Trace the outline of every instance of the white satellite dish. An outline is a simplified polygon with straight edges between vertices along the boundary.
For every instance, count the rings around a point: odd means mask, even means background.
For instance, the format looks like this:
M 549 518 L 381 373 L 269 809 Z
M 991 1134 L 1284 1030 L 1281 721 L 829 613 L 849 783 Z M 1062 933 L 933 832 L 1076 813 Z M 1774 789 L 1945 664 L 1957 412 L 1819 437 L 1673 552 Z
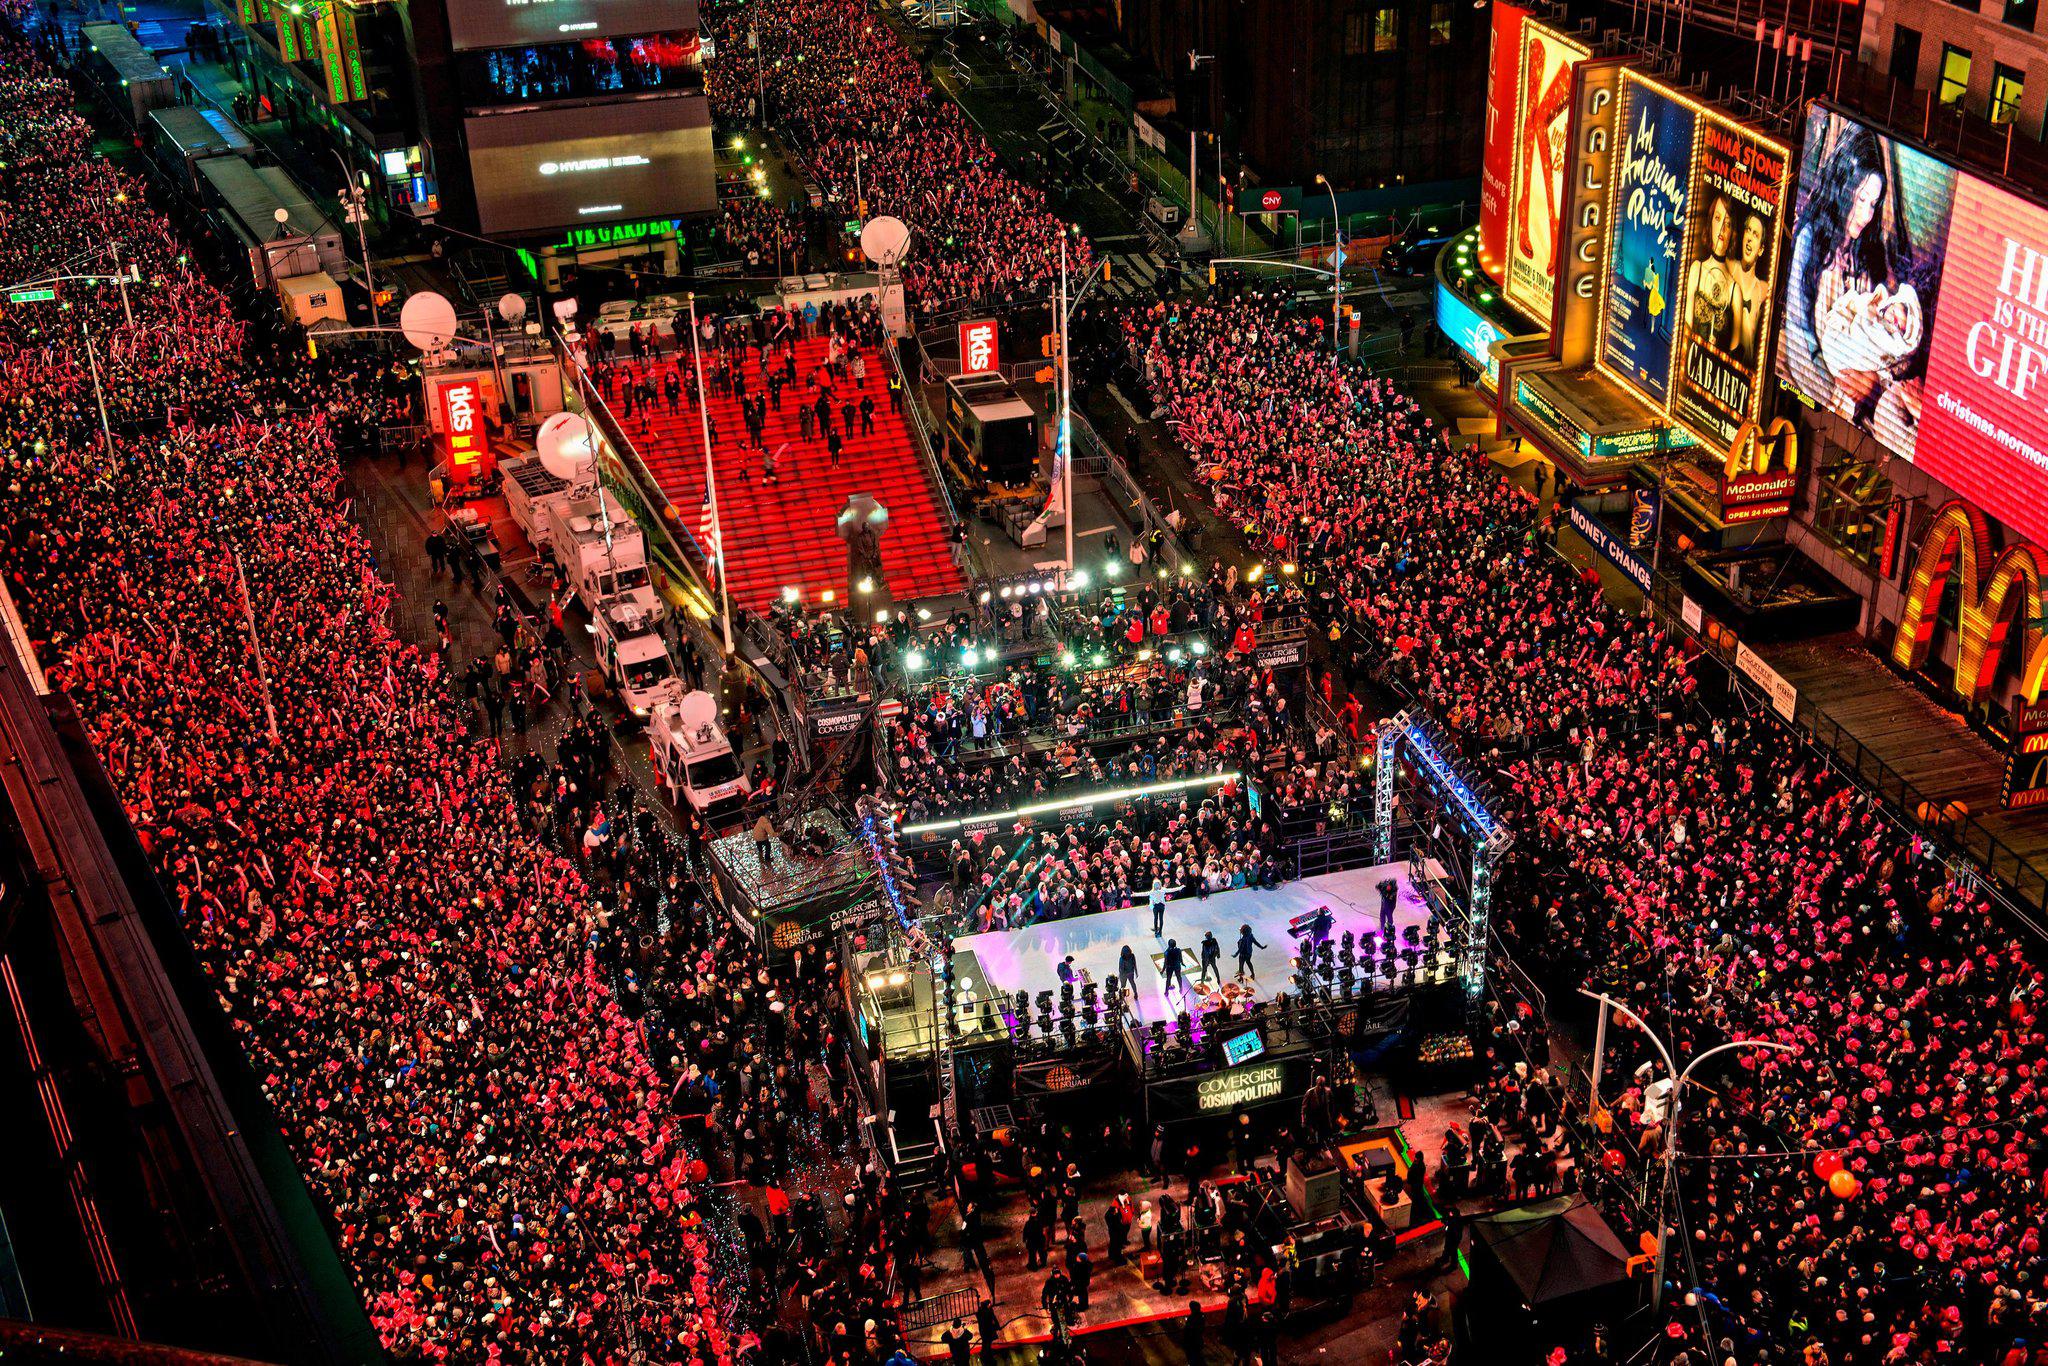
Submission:
M 527 303 L 523 295 L 515 293 L 507 293 L 497 302 L 497 310 L 502 320 L 508 323 L 517 324 L 527 316 Z
M 863 252 L 869 261 L 878 265 L 892 265 L 900 263 L 909 245 L 910 229 L 899 217 L 884 215 L 872 219 L 861 229 L 860 244 Z
M 564 411 L 552 415 L 543 422 L 536 434 L 536 449 L 543 467 L 552 474 L 570 484 L 577 484 L 587 479 L 595 469 L 597 461 L 596 434 L 588 419 L 579 413 Z
M 686 731 L 693 732 L 703 726 L 715 724 L 719 713 L 719 706 L 716 698 L 707 692 L 699 690 L 690 693 L 681 698 L 677 704 L 678 721 Z
M 431 290 L 410 295 L 403 305 L 400 317 L 400 327 L 409 342 L 423 352 L 436 352 L 444 349 L 457 333 L 455 306 L 444 296 Z

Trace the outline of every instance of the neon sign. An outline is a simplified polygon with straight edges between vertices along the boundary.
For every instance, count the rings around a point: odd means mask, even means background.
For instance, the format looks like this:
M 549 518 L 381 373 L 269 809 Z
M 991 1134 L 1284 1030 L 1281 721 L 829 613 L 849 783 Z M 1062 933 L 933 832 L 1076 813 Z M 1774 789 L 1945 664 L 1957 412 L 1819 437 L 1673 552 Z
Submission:
M 485 449 L 481 405 L 481 385 L 476 380 L 458 380 L 443 385 L 440 391 L 444 428 L 448 442 L 451 470 L 458 481 L 474 476 Z
M 1969 704 L 1984 699 L 1993 684 L 2009 632 L 2016 623 L 2021 629 L 2021 692 L 2029 702 L 2038 700 L 2048 672 L 2048 639 L 2040 629 L 2042 568 L 2038 549 L 2025 543 L 2013 545 L 1993 557 L 1988 526 L 1981 512 L 1959 501 L 1952 501 L 1936 512 L 1909 580 L 1906 603 L 1893 645 L 1893 661 L 1904 669 L 1919 671 L 1926 665 L 1950 572 L 1960 568 L 1954 691 Z

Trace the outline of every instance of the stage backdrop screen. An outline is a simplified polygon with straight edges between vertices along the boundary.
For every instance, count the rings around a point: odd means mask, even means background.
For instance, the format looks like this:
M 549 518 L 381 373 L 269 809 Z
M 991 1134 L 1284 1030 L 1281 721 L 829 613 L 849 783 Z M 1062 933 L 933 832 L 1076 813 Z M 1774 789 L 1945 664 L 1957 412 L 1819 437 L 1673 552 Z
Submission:
M 623 221 L 679 217 L 712 211 L 717 204 L 709 105 L 702 96 L 660 98 L 592 106 L 540 109 L 466 119 L 465 129 L 483 233 L 537 232 Z
M 1779 379 L 1816 405 L 1837 414 L 1899 456 L 1914 460 L 1925 408 L 1925 387 L 1957 179 L 1956 170 L 1925 152 L 1880 133 L 1838 112 L 1815 105 L 1807 118 L 1792 225 L 1777 368 Z
M 1522 51 L 1518 78 L 1504 287 L 1508 300 L 1543 328 L 1552 325 L 1568 147 L 1573 70 L 1590 50 L 1533 21 L 1522 24 Z
M 1672 416 L 1713 446 L 1724 450 L 1734 443 L 1741 428 L 1756 417 L 1761 399 L 1761 364 L 1768 347 L 1776 266 L 1776 249 L 1788 156 L 1786 149 L 1718 115 L 1703 115 L 1686 209 L 1689 226 L 1687 260 L 1680 296 L 1679 361 L 1673 371 Z
M 1697 118 L 1693 108 L 1631 72 L 1625 72 L 1609 223 L 1612 229 L 1599 358 L 1602 367 L 1631 385 L 1661 409 L 1668 396 L 1686 219 L 1685 209 L 1692 174 Z
M 1521 54 L 1521 31 L 1529 11 L 1497 0 L 1491 14 L 1491 41 L 1486 98 L 1479 229 L 1479 259 L 1483 270 L 1498 280 L 1502 267 L 1512 172 L 1517 79 Z
M 448 0 L 447 10 L 452 47 L 457 50 L 533 45 L 660 32 L 695 32 L 699 27 L 698 0 Z
M 1966 174 L 1956 187 L 1921 417 L 1925 430 L 1913 462 L 1935 479 L 2039 544 L 2048 544 L 2048 210 Z

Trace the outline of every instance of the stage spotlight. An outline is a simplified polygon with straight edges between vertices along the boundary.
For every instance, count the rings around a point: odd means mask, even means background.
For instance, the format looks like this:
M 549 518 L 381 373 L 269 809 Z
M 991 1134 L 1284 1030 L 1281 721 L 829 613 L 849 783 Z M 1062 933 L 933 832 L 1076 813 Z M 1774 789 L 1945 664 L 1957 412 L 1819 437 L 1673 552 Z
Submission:
M 1021 1017 L 1027 1014 L 1029 1009 L 1029 993 L 1025 990 L 1020 989 L 1015 994 L 1015 1013 Z

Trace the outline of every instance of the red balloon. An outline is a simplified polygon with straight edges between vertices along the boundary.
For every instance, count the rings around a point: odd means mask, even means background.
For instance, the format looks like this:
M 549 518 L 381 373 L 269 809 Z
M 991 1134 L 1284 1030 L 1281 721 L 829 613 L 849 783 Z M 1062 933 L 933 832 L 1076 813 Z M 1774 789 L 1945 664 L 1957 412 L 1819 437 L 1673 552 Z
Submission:
M 1829 1180 L 1844 1167 L 1840 1155 L 1833 1151 L 1819 1153 L 1814 1162 L 1814 1170 L 1816 1177 L 1824 1181 Z
M 708 1165 L 701 1159 L 691 1159 L 686 1168 L 686 1176 L 691 1183 L 700 1183 L 706 1180 L 709 1174 Z
M 1609 1149 L 1602 1153 L 1602 1164 L 1611 1172 L 1619 1172 L 1626 1166 L 1626 1160 L 1622 1153 L 1613 1149 Z

